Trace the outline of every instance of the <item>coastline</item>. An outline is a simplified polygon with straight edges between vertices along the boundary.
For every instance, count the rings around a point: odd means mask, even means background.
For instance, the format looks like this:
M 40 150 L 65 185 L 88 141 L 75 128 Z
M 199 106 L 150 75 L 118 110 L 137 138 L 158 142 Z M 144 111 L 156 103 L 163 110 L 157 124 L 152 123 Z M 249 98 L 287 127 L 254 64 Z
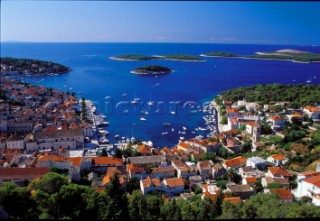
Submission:
M 130 59 L 120 58 L 112 56 L 108 57 L 110 60 L 125 61 L 141 61 L 158 60 L 169 60 L 173 61 L 190 62 L 204 62 L 207 60 L 192 60 L 182 59 L 166 58 L 165 56 L 155 55 L 150 56 L 154 58 L 146 59 Z
M 218 118 L 217 121 L 218 121 L 217 124 L 219 130 L 219 134 L 220 133 L 224 131 L 224 127 L 223 129 L 224 126 L 220 123 L 222 119 L 222 116 L 220 114 L 220 109 L 219 105 L 217 105 L 215 101 L 214 102 L 214 98 L 211 102 L 212 106 L 216 109 Z
M 141 75 L 147 75 L 152 76 L 169 74 L 169 73 L 176 72 L 173 70 L 166 72 L 138 72 L 134 70 L 129 72 L 132 74 Z
M 299 63 L 308 64 L 314 62 L 315 62 L 319 63 L 320 61 L 307 61 L 309 62 L 298 61 L 290 59 L 280 59 L 264 58 L 252 58 L 240 56 L 236 57 L 220 56 L 211 56 L 203 54 L 198 55 L 202 57 L 207 57 L 222 58 L 226 58 L 243 59 L 250 59 L 261 60 L 265 60 L 282 61 L 287 61 Z

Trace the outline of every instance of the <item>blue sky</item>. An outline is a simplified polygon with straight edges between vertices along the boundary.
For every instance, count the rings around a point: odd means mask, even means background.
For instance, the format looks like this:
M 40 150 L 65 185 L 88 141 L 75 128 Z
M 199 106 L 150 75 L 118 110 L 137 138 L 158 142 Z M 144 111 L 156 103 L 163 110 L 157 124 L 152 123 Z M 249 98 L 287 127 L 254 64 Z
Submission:
M 144 1 L 140 2 L 132 1 L 97 1 L 93 2 L 87 1 L 1 1 L 1 41 L 46 42 L 178 42 L 223 43 L 277 44 L 320 45 L 320 2 L 243 2 L 191 1 Z

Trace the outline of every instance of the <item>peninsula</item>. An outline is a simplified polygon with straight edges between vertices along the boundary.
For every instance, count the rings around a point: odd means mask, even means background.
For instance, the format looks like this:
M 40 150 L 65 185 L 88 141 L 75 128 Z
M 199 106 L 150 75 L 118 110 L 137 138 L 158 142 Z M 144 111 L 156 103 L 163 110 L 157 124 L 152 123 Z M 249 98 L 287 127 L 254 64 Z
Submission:
M 200 55 L 200 56 L 205 57 L 225 57 L 253 59 L 277 60 L 288 60 L 296 62 L 320 62 L 320 54 L 319 54 L 308 52 L 298 50 L 286 49 L 282 49 L 284 50 L 279 50 L 272 52 L 256 52 L 255 55 L 243 55 L 243 56 L 231 53 L 225 52 L 208 52 Z
M 54 74 L 63 74 L 71 71 L 71 69 L 70 68 L 60 64 L 52 62 L 45 61 L 34 59 L 13 58 L 9 57 L 1 57 L 1 72 L 5 74 L 8 73 L 17 73 L 23 75 L 39 76 L 43 75 Z
M 149 65 L 151 66 L 147 66 L 139 67 L 129 73 L 141 75 L 160 75 L 167 74 L 171 72 L 172 72 L 172 70 L 166 67 L 154 65 Z
M 205 61 L 205 60 L 196 56 L 187 54 L 178 54 L 158 55 L 154 55 L 150 56 L 138 54 L 125 54 L 121 55 L 109 57 L 109 59 L 115 60 L 126 61 L 136 61 L 155 60 L 164 60 L 183 61 L 201 62 Z

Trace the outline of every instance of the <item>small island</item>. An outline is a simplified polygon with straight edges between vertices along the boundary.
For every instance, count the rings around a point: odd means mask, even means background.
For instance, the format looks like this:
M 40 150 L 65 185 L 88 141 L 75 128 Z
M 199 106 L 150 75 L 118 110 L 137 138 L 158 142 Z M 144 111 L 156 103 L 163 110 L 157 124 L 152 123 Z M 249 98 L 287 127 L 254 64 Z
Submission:
M 272 52 L 256 52 L 255 55 L 246 55 L 242 56 L 226 52 L 210 52 L 202 54 L 199 56 L 206 57 L 216 57 L 237 58 L 255 59 L 274 60 L 287 60 L 295 62 L 301 62 L 305 63 L 314 62 L 320 62 L 320 54 L 290 49 L 282 49 L 284 50 L 279 50 Z
M 122 55 L 121 55 L 109 57 L 109 59 L 114 60 L 131 61 L 140 61 L 156 59 L 155 57 L 142 55 L 140 54 L 124 54 Z
M 141 75 L 160 75 L 167 74 L 174 71 L 166 67 L 154 65 L 149 65 L 151 66 L 147 66 L 139 67 L 129 73 Z
M 12 73 L 16 73 L 22 75 L 39 76 L 53 74 L 57 75 L 59 74 L 63 74 L 71 71 L 71 69 L 70 68 L 60 64 L 52 62 L 45 61 L 34 59 L 23 59 L 7 57 L 1 57 L 1 73 L 7 74 Z
M 201 62 L 206 61 L 203 59 L 193 55 L 183 54 L 177 54 L 159 55 L 155 55 L 149 56 L 138 54 L 124 54 L 122 55 L 121 55 L 109 57 L 109 59 L 115 60 L 126 61 L 137 61 L 156 60 L 171 60 L 176 61 Z

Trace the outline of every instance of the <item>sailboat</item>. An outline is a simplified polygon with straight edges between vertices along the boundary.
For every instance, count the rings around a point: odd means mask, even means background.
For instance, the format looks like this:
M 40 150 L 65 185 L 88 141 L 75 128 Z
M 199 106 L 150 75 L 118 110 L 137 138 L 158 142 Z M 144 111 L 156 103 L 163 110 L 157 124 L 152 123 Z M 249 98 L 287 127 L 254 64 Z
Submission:
M 131 101 L 131 104 L 137 104 L 139 100 L 140 99 L 136 97 L 136 91 L 135 94 L 134 100 Z
M 151 93 L 150 95 L 150 100 L 146 103 L 150 106 L 153 105 L 154 101 L 151 100 Z

